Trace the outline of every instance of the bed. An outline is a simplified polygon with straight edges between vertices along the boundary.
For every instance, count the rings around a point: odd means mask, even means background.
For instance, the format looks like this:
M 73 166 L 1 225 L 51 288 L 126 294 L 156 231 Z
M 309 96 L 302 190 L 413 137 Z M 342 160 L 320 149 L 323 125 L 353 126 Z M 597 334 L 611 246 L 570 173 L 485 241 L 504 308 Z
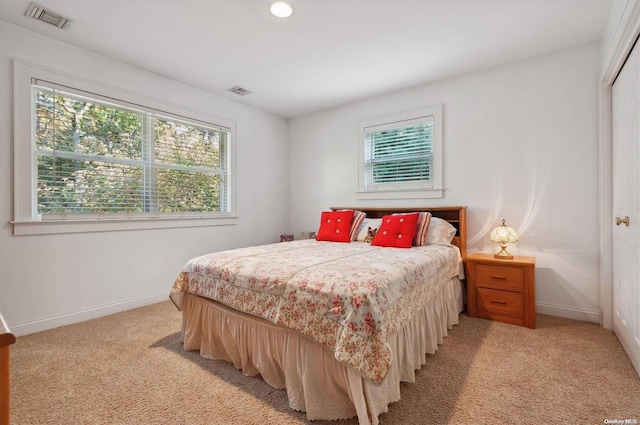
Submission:
M 331 207 L 332 212 L 356 210 L 366 214 L 367 220 L 357 226 L 354 215 L 351 230 L 355 241 L 348 243 L 305 240 L 242 248 L 214 253 L 192 259 L 183 268 L 171 289 L 170 298 L 183 313 L 182 335 L 185 350 L 198 350 L 203 357 L 231 362 L 246 375 L 260 375 L 269 385 L 286 390 L 291 409 L 305 412 L 309 420 L 332 420 L 357 416 L 360 425 L 379 424 L 378 416 L 388 410 L 388 404 L 400 400 L 400 382 L 415 382 L 415 373 L 436 350 L 451 327 L 456 324 L 463 307 L 463 267 L 466 256 L 466 206 L 427 208 L 355 208 Z M 433 239 L 431 243 L 406 249 L 383 247 L 360 241 L 367 225 L 392 214 L 415 216 L 414 212 L 420 212 L 420 219 L 432 216 L 430 230 L 438 219 L 451 229 L 451 242 Z

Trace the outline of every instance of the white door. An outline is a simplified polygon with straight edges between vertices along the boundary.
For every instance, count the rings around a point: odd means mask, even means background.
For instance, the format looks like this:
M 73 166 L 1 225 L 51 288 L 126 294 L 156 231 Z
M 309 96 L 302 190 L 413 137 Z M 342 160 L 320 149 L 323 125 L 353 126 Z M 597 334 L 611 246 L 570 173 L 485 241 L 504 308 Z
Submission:
M 612 105 L 613 113 L 613 215 L 615 222 L 611 224 L 613 228 L 613 324 L 614 331 L 634 365 L 636 370 L 640 375 L 640 168 L 640 44 L 635 47 L 613 85 Z

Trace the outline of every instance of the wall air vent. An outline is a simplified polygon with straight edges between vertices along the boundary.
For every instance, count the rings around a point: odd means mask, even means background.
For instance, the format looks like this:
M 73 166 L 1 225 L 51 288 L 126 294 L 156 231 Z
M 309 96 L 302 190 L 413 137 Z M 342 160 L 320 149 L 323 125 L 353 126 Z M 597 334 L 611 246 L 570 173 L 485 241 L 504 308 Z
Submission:
M 240 96 L 244 96 L 249 94 L 252 93 L 252 92 L 242 87 L 238 86 L 234 86 L 226 90 L 227 91 L 234 93 Z
M 25 13 L 25 16 L 44 22 L 62 29 L 67 31 L 74 20 L 63 16 L 53 11 L 35 3 L 31 2 L 28 8 Z

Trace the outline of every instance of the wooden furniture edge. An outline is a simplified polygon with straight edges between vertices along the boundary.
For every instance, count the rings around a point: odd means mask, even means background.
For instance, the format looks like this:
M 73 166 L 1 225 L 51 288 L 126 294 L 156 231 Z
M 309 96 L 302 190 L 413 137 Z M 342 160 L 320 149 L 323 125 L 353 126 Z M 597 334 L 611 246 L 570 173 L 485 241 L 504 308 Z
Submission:
M 457 228 L 457 232 L 452 244 L 457 246 L 460 250 L 463 262 L 466 262 L 467 256 L 467 239 L 466 216 L 467 206 L 444 206 L 430 207 L 426 206 L 422 207 L 361 207 L 330 207 L 331 210 L 349 209 L 362 211 L 366 213 L 368 218 L 380 218 L 386 215 L 397 213 L 424 212 L 429 212 L 435 217 L 441 218 L 451 223 Z
M 9 333 L 6 333 L 0 334 L 0 347 L 8 346 L 13 344 L 17 341 L 16 340 L 15 336 L 11 333 L 7 332 Z
M 16 339 L 14 335 L 10 331 L 1 313 L 0 314 L 0 347 L 7 346 L 15 343 Z
M 482 317 L 491 320 L 496 320 L 525 327 L 532 329 L 536 328 L 537 315 L 535 301 L 535 289 L 536 285 L 535 272 L 536 257 L 526 256 L 516 256 L 512 259 L 504 259 L 495 258 L 494 254 L 484 253 L 471 253 L 467 259 L 466 271 L 469 278 L 468 282 L 467 301 L 467 312 L 470 317 Z M 476 308 L 476 287 L 475 264 L 498 265 L 503 265 L 509 267 L 517 267 L 523 270 L 523 283 L 524 285 L 522 293 L 523 299 L 523 316 L 521 322 L 518 320 L 498 319 L 480 316 Z
M 470 260 L 481 263 L 497 263 L 504 262 L 504 264 L 523 265 L 535 265 L 536 257 L 528 256 L 515 256 L 511 259 L 504 259 L 496 258 L 493 253 L 480 253 L 474 252 L 467 257 L 468 260 Z
M 9 347 L 11 344 L 15 343 L 16 339 L 14 335 L 10 331 L 0 312 L 0 425 L 10 424 L 10 370 Z

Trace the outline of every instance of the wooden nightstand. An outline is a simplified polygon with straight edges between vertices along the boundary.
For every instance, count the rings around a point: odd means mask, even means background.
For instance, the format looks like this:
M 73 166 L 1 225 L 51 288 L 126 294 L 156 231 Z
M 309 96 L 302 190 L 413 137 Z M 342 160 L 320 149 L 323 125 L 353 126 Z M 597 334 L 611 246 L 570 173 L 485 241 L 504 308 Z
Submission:
M 505 260 L 495 258 L 493 254 L 486 254 L 474 253 L 467 258 L 467 312 L 470 317 L 478 317 L 532 328 L 536 328 L 535 293 L 535 257 L 516 256 L 512 259 Z

